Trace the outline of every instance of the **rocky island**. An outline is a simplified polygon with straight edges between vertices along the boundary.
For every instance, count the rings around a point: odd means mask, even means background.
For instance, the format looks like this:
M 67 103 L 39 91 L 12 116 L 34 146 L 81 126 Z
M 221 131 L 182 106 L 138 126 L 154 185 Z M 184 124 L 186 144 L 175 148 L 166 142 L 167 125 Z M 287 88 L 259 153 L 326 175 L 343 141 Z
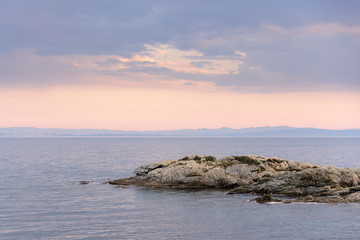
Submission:
M 230 194 L 235 194 L 246 193 L 260 195 L 253 200 L 260 203 L 279 201 L 284 203 L 303 202 L 312 202 L 334 204 L 356 202 L 360 202 L 360 168 L 343 168 L 332 166 L 311 164 L 271 157 L 270 158 L 256 155 L 234 156 L 226 157 L 218 160 L 212 156 L 191 155 L 178 160 L 169 160 L 151 163 L 137 168 L 134 172 L 135 176 L 128 178 L 120 179 L 109 181 L 109 183 L 121 186 L 128 185 L 134 185 L 155 188 L 203 189 L 209 188 L 228 189 Z M 273 198 L 275 196 L 280 199 Z

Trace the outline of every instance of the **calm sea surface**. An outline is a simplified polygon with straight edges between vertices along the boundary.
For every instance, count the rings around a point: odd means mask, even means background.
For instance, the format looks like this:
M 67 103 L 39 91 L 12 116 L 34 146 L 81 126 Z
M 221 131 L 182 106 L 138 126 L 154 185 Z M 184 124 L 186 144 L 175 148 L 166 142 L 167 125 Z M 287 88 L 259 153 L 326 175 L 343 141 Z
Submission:
M 153 190 L 136 187 L 124 189 L 102 183 L 109 179 L 131 176 L 134 169 L 140 165 L 155 161 L 180 158 L 190 154 L 214 155 L 218 158 L 233 155 L 255 154 L 321 164 L 328 164 L 344 167 L 360 167 L 360 138 L 161 138 L 0 138 L 0 239 L 189 239 L 360 239 L 360 204 L 343 204 L 332 206 L 321 204 L 283 204 L 263 205 L 247 201 L 254 197 L 250 195 L 229 195 L 222 191 L 191 191 Z M 86 186 L 77 183 L 83 180 L 94 181 Z

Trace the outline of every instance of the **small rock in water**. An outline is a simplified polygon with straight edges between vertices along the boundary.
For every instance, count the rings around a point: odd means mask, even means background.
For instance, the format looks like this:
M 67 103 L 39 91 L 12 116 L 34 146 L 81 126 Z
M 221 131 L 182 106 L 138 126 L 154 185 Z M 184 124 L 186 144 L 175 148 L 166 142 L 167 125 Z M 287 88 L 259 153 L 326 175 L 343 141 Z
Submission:
M 79 184 L 84 185 L 92 183 L 92 181 L 80 181 Z

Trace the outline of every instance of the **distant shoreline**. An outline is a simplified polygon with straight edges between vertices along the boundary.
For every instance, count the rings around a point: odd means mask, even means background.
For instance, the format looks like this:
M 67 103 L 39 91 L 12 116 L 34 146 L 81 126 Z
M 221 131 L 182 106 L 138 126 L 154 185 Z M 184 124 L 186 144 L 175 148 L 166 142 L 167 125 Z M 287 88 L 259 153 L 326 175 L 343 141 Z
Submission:
M 55 128 L 51 129 L 41 128 L 24 127 L 0 128 L 0 138 L 9 137 L 71 137 L 105 137 L 109 138 L 114 137 L 360 137 L 360 129 L 353 129 L 335 130 L 312 128 L 297 128 L 285 126 L 280 126 L 278 127 L 260 127 L 250 128 L 234 129 L 225 127 L 216 129 L 187 129 L 175 130 L 153 131 L 126 131 L 118 130 L 96 129 L 63 129 Z
M 95 138 L 93 139 L 100 138 L 110 138 L 108 139 L 115 138 L 360 138 L 360 136 L 169 136 L 157 136 L 153 135 L 149 136 L 140 136 L 142 135 L 134 136 L 128 136 L 124 135 L 122 136 L 0 136 L 0 139 L 44 139 L 49 138 L 53 139 L 60 138 L 58 139 L 74 138 L 72 139 L 81 138 Z

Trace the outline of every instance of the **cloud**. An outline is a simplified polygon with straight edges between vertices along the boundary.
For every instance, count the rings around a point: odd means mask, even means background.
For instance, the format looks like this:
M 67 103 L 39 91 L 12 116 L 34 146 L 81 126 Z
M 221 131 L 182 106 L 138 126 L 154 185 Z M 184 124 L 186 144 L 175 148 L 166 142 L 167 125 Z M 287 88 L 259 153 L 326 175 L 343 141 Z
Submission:
M 273 92 L 296 91 L 318 91 L 322 90 L 329 91 L 355 91 L 359 89 L 357 78 L 351 72 L 343 76 L 339 82 L 336 69 L 319 74 L 313 73 L 302 73 L 298 70 L 308 66 L 294 66 L 294 70 L 287 66 L 295 63 L 298 59 L 289 59 L 289 63 L 282 63 L 288 69 L 270 70 L 276 68 L 276 64 L 270 65 L 265 62 L 255 65 L 248 61 L 239 60 L 239 54 L 212 57 L 195 50 L 179 50 L 168 44 L 159 44 L 154 46 L 146 45 L 146 50 L 135 53 L 128 57 L 117 55 L 81 55 L 47 56 L 38 55 L 35 51 L 27 49 L 20 49 L 4 54 L 0 54 L 0 86 L 15 86 L 20 85 L 37 86 L 45 86 L 70 84 L 74 85 L 93 84 L 121 84 L 135 82 L 144 82 L 171 87 L 172 82 L 180 82 L 185 86 L 196 85 L 208 83 L 220 87 L 242 92 Z M 246 58 L 251 59 L 256 53 L 255 51 Z M 355 69 L 355 65 L 348 68 Z M 321 66 L 320 61 L 317 67 Z
M 295 38 L 305 36 L 309 34 L 316 36 L 330 37 L 336 35 L 341 35 L 345 34 L 352 35 L 360 35 L 360 24 L 350 26 L 335 22 L 329 22 L 327 23 L 315 23 L 310 25 L 292 28 L 286 28 L 276 25 L 262 24 L 263 31 L 264 29 L 263 34 L 266 34 L 268 38 L 265 40 L 273 40 L 277 38 L 285 38 L 283 37 L 291 38 Z
M 305 33 L 312 33 L 325 36 L 330 36 L 340 34 L 351 34 L 360 35 L 360 25 L 356 25 L 350 26 L 334 22 L 330 22 L 332 23 L 319 23 L 305 27 L 295 29 L 295 31 L 301 31 Z
M 129 68 L 116 59 L 117 56 L 111 55 L 94 55 L 90 56 L 86 55 L 74 55 L 46 56 L 37 54 L 36 50 L 28 49 L 18 49 L 4 53 L 0 53 L 0 87 L 33 86 L 75 85 L 83 85 L 99 83 L 101 82 L 105 84 L 108 82 L 101 71 L 110 71 Z
M 343 90 L 349 91 L 360 88 L 358 78 L 360 71 L 357 65 L 360 41 L 360 17 L 356 10 L 360 5 L 359 1 L 349 1 L 342 3 L 335 1 L 319 1 L 308 3 L 281 0 L 273 2 L 266 1 L 246 2 L 230 0 L 225 3 L 217 1 L 156 1 L 148 0 L 118 1 L 112 0 L 101 2 L 91 0 L 67 1 L 6 1 L 6 7 L 0 9 L 1 16 L 0 27 L 2 34 L 0 41 L 0 86 L 31 85 L 79 84 L 133 82 L 177 82 L 206 83 L 239 91 L 254 91 Z
M 145 46 L 146 50 L 139 52 L 128 58 L 119 56 L 117 57 L 112 57 L 103 62 L 97 62 L 99 66 L 106 67 L 106 70 L 112 70 L 129 69 L 131 72 L 142 71 L 146 68 L 150 71 L 162 69 L 166 69 L 172 72 L 176 72 L 192 74 L 216 74 L 214 75 L 223 74 L 238 73 L 238 66 L 243 64 L 243 61 L 233 58 L 226 58 L 225 56 L 209 57 L 204 56 L 204 54 L 196 50 L 188 50 L 188 51 L 177 49 L 170 45 L 166 44 L 150 45 L 146 44 Z
M 242 57 L 247 57 L 247 53 L 246 52 L 236 51 L 235 50 L 235 54 L 236 54 Z
M 197 84 L 196 83 L 187 81 L 188 82 L 186 82 L 182 85 L 189 86 L 197 86 Z
M 318 22 L 341 22 L 348 26 L 359 21 L 357 10 L 360 4 L 356 1 L 348 1 L 344 3 L 336 1 L 318 1 L 306 4 L 301 1 L 290 1 L 280 0 L 273 2 L 264 0 L 244 2 L 233 0 L 229 0 L 225 3 L 213 0 L 207 1 L 166 1 L 144 0 L 121 1 L 111 0 L 104 1 L 88 0 L 70 1 L 72 0 L 54 1 L 40 0 L 34 1 L 18 0 L 16 1 L 7 1 L 0 10 L 1 21 L 0 28 L 2 34 L 0 47 L 0 51 L 8 51 L 13 48 L 23 48 L 36 49 L 42 54 L 116 54 L 124 56 L 144 49 L 144 44 L 166 43 L 173 42 L 178 49 L 194 49 L 195 46 L 190 37 L 196 34 L 212 33 L 220 33 L 215 37 L 201 43 L 207 46 L 223 45 L 230 39 L 222 39 L 222 32 L 240 28 L 256 28 L 265 23 L 289 28 L 298 27 Z

